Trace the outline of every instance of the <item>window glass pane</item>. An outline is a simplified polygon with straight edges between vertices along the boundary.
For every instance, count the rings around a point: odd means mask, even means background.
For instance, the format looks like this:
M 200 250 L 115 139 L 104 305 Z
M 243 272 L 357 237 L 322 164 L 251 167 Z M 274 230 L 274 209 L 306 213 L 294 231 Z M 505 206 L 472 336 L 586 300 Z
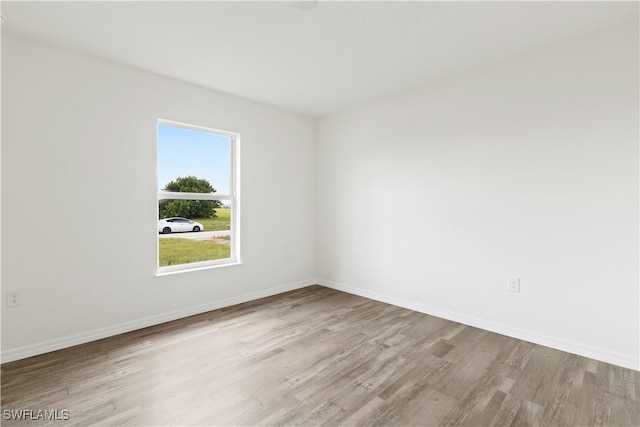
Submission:
M 231 232 L 231 210 L 234 206 L 233 201 L 236 196 L 233 179 L 235 166 L 231 159 L 238 139 L 229 133 L 160 120 L 157 127 L 158 191 L 158 258 L 159 273 L 178 271 L 216 265 L 223 265 L 238 262 L 239 256 L 232 244 L 238 240 Z M 200 193 L 208 199 L 213 192 L 220 200 L 207 200 L 183 193 Z M 182 195 L 166 193 L 182 193 Z
M 162 124 L 158 124 L 158 191 L 205 193 L 216 192 L 220 194 L 230 194 L 231 159 L 230 154 L 231 140 L 229 136 Z
M 158 222 L 159 248 L 159 267 L 225 259 L 231 258 L 231 210 L 227 201 L 217 202 L 211 217 L 185 216 L 181 217 L 179 221 L 170 222 L 171 218 L 161 217 Z M 177 202 L 188 203 L 212 203 L 208 201 L 185 200 L 163 200 L 159 202 L 159 211 L 162 204 Z

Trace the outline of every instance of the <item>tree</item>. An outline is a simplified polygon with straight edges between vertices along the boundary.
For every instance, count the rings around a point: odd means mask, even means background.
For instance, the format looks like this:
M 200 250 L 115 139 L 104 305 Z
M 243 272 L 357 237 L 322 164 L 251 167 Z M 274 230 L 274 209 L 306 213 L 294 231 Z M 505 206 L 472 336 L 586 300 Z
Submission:
M 212 218 L 217 217 L 215 209 L 222 207 L 222 202 L 215 200 L 172 200 L 164 199 L 159 202 L 159 218 L 175 217 L 198 218 Z M 205 179 L 200 179 L 194 176 L 188 176 L 184 177 L 180 177 L 170 182 L 164 187 L 163 191 L 172 192 L 211 193 L 215 193 L 216 189 Z

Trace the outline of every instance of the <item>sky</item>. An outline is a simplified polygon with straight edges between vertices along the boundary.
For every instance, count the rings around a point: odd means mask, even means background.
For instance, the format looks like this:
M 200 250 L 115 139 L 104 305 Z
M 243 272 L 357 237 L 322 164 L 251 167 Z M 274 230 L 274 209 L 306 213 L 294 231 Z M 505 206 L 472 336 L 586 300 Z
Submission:
M 219 194 L 228 194 L 230 179 L 230 138 L 227 136 L 166 125 L 158 124 L 158 191 L 162 191 L 167 183 L 181 177 L 192 175 L 209 181 Z

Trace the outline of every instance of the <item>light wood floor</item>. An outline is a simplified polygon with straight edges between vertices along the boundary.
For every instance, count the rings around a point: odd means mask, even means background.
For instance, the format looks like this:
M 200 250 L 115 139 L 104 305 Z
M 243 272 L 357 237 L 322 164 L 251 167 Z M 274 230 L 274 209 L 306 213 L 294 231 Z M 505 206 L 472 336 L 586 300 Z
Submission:
M 3 420 L 3 426 L 26 425 L 360 425 L 487 426 L 491 425 L 536 426 L 640 425 L 640 373 L 415 312 L 317 286 L 312 287 L 208 313 L 71 348 L 2 365 L 2 410 L 69 410 L 69 421 L 33 422 Z

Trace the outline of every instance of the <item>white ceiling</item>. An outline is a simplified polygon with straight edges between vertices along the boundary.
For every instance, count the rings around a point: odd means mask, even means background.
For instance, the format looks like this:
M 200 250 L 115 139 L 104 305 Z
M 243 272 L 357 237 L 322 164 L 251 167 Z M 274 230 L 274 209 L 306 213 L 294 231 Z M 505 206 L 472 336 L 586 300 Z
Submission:
M 317 8 L 307 12 L 299 11 L 291 0 L 278 2 L 184 2 L 64 2 L 2 2 L 2 12 L 7 18 L 1 31 L 80 51 L 185 81 L 313 116 L 320 116 L 382 96 L 411 89 L 446 76 L 599 30 L 638 21 L 638 2 L 337 2 L 320 0 Z

